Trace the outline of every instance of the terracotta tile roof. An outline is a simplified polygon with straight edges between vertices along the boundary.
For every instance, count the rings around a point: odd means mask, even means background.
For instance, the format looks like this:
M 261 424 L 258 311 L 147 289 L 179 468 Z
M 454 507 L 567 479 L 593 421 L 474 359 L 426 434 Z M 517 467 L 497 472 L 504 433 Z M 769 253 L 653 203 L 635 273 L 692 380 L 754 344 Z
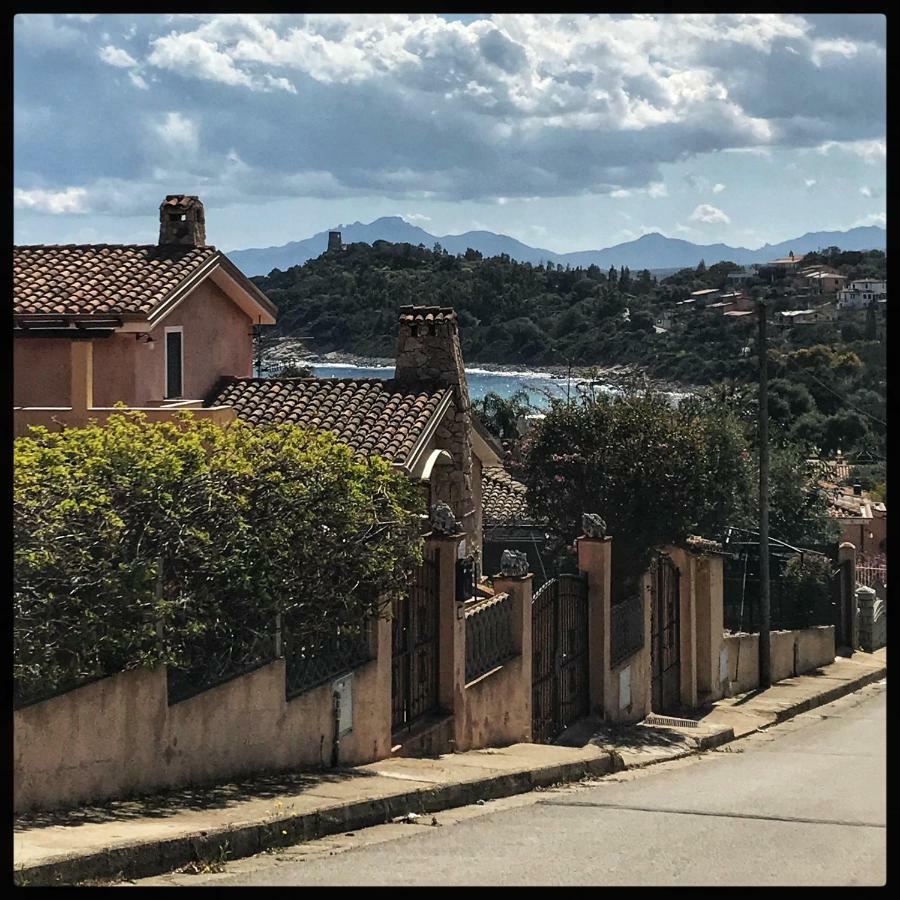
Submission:
M 312 429 L 333 431 L 338 439 L 363 456 L 379 455 L 397 463 L 405 463 L 418 439 L 450 390 L 445 387 L 427 390 L 398 385 L 394 380 L 319 378 L 259 378 L 228 379 L 215 389 L 206 405 L 231 405 L 239 417 L 254 424 L 291 422 Z
M 484 525 L 536 524 L 536 521 L 529 511 L 526 502 L 526 486 L 514 479 L 503 466 L 487 466 L 482 471 L 482 508 Z
M 14 313 L 18 318 L 33 315 L 70 315 L 85 316 L 117 314 L 147 315 L 191 275 L 219 253 L 214 247 L 194 247 L 143 245 L 35 245 L 14 247 L 13 260 L 14 288 Z

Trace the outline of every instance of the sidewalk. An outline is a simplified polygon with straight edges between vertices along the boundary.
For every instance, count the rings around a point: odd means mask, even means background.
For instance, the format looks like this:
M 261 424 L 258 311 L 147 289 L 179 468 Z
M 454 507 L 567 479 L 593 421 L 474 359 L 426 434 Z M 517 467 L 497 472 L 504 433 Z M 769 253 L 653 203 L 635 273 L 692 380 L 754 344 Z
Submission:
M 252 779 L 238 784 L 170 792 L 152 797 L 57 813 L 34 813 L 14 821 L 14 880 L 20 884 L 71 884 L 90 879 L 144 876 L 163 873 L 188 864 L 251 855 L 268 849 L 379 824 L 414 813 L 419 815 L 511 795 L 562 782 L 665 761 L 698 752 L 771 725 L 831 701 L 886 676 L 885 647 L 873 654 L 858 652 L 808 675 L 787 679 L 767 689 L 720 701 L 708 712 L 682 728 L 660 723 L 614 728 L 590 719 L 567 731 L 562 745 L 521 744 L 430 758 L 396 758 L 349 769 Z

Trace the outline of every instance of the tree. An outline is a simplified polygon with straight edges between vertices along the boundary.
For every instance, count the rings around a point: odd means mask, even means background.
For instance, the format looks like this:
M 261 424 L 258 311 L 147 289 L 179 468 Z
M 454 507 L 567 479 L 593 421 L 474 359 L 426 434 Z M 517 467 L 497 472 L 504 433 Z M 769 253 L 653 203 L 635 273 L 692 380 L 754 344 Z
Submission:
M 611 266 L 608 272 L 607 279 L 608 283 L 612 286 L 616 286 L 618 282 L 618 274 L 615 266 Z
M 605 520 L 616 545 L 613 554 L 617 592 L 645 571 L 655 549 L 685 536 L 695 529 L 716 530 L 742 514 L 739 508 L 749 493 L 750 470 L 739 423 L 724 410 L 713 417 L 693 403 L 674 409 L 665 396 L 650 392 L 620 396 L 599 395 L 571 405 L 554 403 L 549 414 L 524 444 L 525 460 L 520 474 L 528 489 L 528 504 L 535 514 L 547 518 L 563 543 L 569 543 L 580 533 L 582 513 L 598 512 Z

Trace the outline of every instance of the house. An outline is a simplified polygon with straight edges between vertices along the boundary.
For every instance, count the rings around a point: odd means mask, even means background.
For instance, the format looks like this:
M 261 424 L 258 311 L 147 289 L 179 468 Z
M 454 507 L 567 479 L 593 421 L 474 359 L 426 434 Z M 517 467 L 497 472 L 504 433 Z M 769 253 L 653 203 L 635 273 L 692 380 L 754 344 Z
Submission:
M 849 490 L 833 486 L 828 503 L 828 514 L 839 521 L 841 528 L 841 541 L 851 543 L 856 547 L 857 553 L 863 557 L 880 555 L 886 552 L 886 504 L 874 501 L 858 485 Z
M 839 309 L 864 309 L 874 302 L 886 301 L 886 280 L 855 280 L 845 288 L 839 291 L 837 305 Z
M 746 266 L 734 272 L 729 273 L 725 279 L 732 285 L 740 285 L 745 283 L 751 279 L 758 277 L 758 263 L 751 266 Z
M 702 301 L 706 303 L 716 300 L 721 292 L 719 289 L 711 288 L 707 289 L 702 289 L 694 291 L 689 295 L 690 299 Z
M 804 286 L 810 289 L 815 293 L 819 294 L 828 293 L 834 293 L 840 290 L 843 286 L 846 280 L 846 276 L 834 272 L 824 271 L 815 271 L 803 275 L 803 280 Z
M 312 429 L 329 430 L 361 456 L 380 455 L 422 483 L 430 504 L 447 502 L 466 535 L 465 555 L 474 560 L 477 575 L 481 572 L 482 536 L 482 466 L 499 465 L 502 458 L 474 422 L 459 341 L 456 311 L 436 306 L 401 306 L 394 378 L 386 379 L 371 378 L 284 378 L 222 377 L 205 398 L 206 408 L 230 407 L 238 417 L 254 424 L 291 422 Z
M 795 255 L 791 250 L 788 256 L 775 259 L 766 263 L 766 267 L 772 267 L 789 271 L 797 270 L 801 261 L 805 258 L 805 254 Z
M 753 299 L 742 291 L 730 291 L 720 295 L 719 300 L 724 303 L 730 304 L 732 311 L 753 311 L 754 307 L 754 303 Z
M 223 374 L 248 375 L 252 372 L 252 328 L 275 323 L 276 306 L 220 251 L 206 243 L 203 203 L 195 196 L 168 195 L 159 207 L 160 227 L 157 245 L 38 245 L 13 247 L 13 335 L 15 431 L 21 434 L 29 424 L 76 425 L 107 415 L 116 402 L 144 410 L 151 418 L 169 418 L 175 408 L 197 408 Z M 232 416 L 226 411 L 216 410 L 197 413 L 224 420 Z
M 776 319 L 779 324 L 786 326 L 814 323 L 824 321 L 832 321 L 835 317 L 835 308 L 833 304 L 823 304 L 822 306 L 811 309 L 793 310 L 776 313 Z

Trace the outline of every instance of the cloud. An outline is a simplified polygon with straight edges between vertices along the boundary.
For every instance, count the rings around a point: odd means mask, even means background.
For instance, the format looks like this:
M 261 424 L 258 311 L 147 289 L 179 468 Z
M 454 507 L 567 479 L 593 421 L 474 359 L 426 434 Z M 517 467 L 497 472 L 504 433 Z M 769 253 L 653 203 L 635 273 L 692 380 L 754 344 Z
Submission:
M 689 217 L 689 221 L 700 222 L 707 224 L 729 224 L 731 220 L 722 210 L 708 204 L 699 204 Z
M 807 188 L 813 187 L 817 183 L 816 179 L 809 178 L 805 179 L 804 178 L 804 183 Z
M 78 183 L 91 190 L 109 180 L 155 185 L 159 171 L 205 191 L 230 190 L 233 204 L 278 196 L 382 196 L 410 205 L 420 198 L 491 201 L 587 195 L 667 197 L 664 167 L 715 152 L 768 156 L 781 147 L 852 153 L 866 161 L 883 162 L 885 76 L 877 18 L 843 28 L 842 20 L 777 14 L 639 15 L 506 14 L 453 20 L 430 14 L 342 14 L 258 15 L 174 14 L 163 16 L 97 16 L 89 22 L 46 15 L 16 17 L 17 76 L 14 80 L 17 123 L 45 115 L 54 127 L 16 130 L 17 183 L 61 190 Z M 698 201 L 725 188 L 697 175 Z M 233 148 L 245 165 L 220 174 Z M 127 71 L 130 80 L 109 78 L 108 65 Z M 854 133 L 854 142 L 836 142 L 833 135 Z M 176 109 L 184 122 L 166 119 Z
M 722 183 L 716 183 L 712 188 L 712 193 L 720 193 L 726 189 L 726 185 Z
M 99 56 L 101 60 L 109 65 L 117 67 L 134 67 L 138 65 L 137 61 L 126 51 L 111 45 L 106 45 L 99 52 Z
M 875 213 L 871 213 L 853 222 L 850 227 L 859 227 L 876 226 L 884 228 L 886 227 L 886 212 L 877 212 Z
M 402 214 L 402 218 L 411 223 L 424 222 L 432 222 L 431 217 L 417 213 L 411 213 L 407 212 Z
M 55 215 L 67 213 L 80 213 L 86 211 L 87 190 L 79 187 L 71 187 L 61 191 L 52 191 L 40 189 L 26 190 L 19 188 L 14 188 L 14 206 L 23 209 L 31 209 Z
M 868 140 L 844 141 L 829 140 L 818 146 L 818 152 L 824 155 L 828 155 L 834 151 L 847 153 L 857 156 L 865 162 L 873 165 L 884 162 L 886 158 L 886 141 L 882 139 L 872 139 Z

